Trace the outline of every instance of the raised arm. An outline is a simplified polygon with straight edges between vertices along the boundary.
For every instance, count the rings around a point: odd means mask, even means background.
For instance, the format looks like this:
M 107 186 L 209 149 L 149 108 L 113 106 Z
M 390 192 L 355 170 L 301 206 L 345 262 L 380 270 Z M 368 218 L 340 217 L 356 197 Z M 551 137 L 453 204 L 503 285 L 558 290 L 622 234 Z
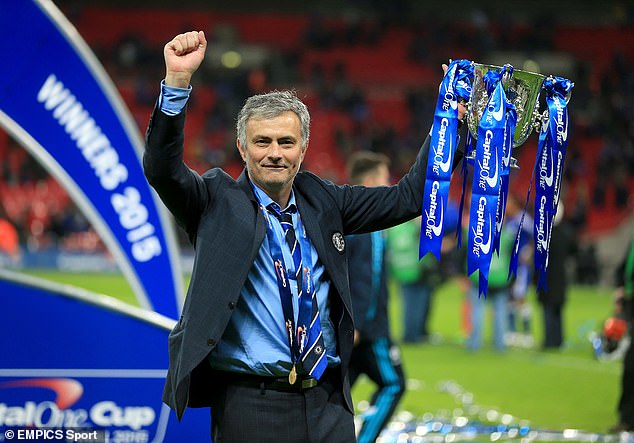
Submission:
M 421 214 L 423 195 L 431 137 L 429 135 L 422 145 L 417 156 L 414 164 L 409 171 L 396 185 L 389 187 L 366 188 L 361 186 L 347 186 L 339 187 L 336 196 L 337 203 L 341 210 L 343 215 L 345 234 L 352 234 L 385 229 L 404 222 Z M 458 103 L 458 119 L 463 120 L 466 109 L 462 103 Z M 453 166 L 454 170 L 462 158 L 462 152 L 456 151 Z M 442 68 L 444 74 L 446 74 L 448 66 L 443 63 Z
M 187 167 L 183 162 L 185 109 L 176 105 L 169 106 L 163 93 L 170 88 L 185 88 L 180 90 L 170 90 L 171 94 L 183 97 L 182 104 L 185 104 L 192 76 L 202 62 L 207 44 L 203 31 L 193 31 L 178 35 L 165 45 L 164 52 L 166 71 L 162 93 L 149 124 L 146 136 L 146 147 L 143 159 L 144 172 L 149 182 L 178 222 L 192 238 L 197 228 L 200 215 L 209 201 L 209 193 L 202 178 L 194 171 Z

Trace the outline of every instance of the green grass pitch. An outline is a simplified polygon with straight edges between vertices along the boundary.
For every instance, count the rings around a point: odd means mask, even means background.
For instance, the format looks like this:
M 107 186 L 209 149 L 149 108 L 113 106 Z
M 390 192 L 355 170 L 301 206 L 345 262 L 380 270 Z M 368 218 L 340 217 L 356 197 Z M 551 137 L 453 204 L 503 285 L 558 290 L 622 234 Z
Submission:
M 601 362 L 595 359 L 587 336 L 590 331 L 597 330 L 612 310 L 611 289 L 574 286 L 570 288 L 564 315 L 566 345 L 560 352 L 541 352 L 537 345 L 532 349 L 511 348 L 505 353 L 495 352 L 490 344 L 490 329 L 485 330 L 485 346 L 479 353 L 468 352 L 464 347 L 464 334 L 461 328 L 461 304 L 464 297 L 455 281 L 449 281 L 434 294 L 430 329 L 437 337 L 437 342 L 418 345 L 401 345 L 402 356 L 408 381 L 408 390 L 401 402 L 398 411 L 410 411 L 417 418 L 429 413 L 439 416 L 450 416 L 467 406 L 459 399 L 465 398 L 442 389 L 443 383 L 450 382 L 471 394 L 471 406 L 490 413 L 494 423 L 504 413 L 516 423 L 523 422 L 534 428 L 560 430 L 571 428 L 592 432 L 604 433 L 617 419 L 615 409 L 618 397 L 621 368 L 621 361 Z M 32 275 L 113 296 L 129 303 L 136 304 L 132 291 L 121 275 L 105 274 L 69 274 L 30 271 Z M 393 335 L 396 340 L 401 336 L 400 325 L 401 308 L 399 292 L 393 287 L 390 306 Z M 528 297 L 533 307 L 532 328 L 536 344 L 540 344 L 542 325 L 541 309 L 532 290 Z M 357 406 L 371 396 L 373 386 L 369 380 L 363 378 L 353 387 L 353 398 Z

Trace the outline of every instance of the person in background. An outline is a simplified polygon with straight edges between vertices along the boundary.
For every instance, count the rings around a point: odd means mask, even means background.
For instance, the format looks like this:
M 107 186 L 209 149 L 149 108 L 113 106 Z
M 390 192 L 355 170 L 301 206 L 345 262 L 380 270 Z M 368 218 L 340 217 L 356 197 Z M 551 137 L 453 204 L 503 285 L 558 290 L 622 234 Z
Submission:
M 564 204 L 560 201 L 554 218 L 549 249 L 549 255 L 546 282 L 546 288 L 542 288 L 538 293 L 538 300 L 542 307 L 543 312 L 544 330 L 542 349 L 560 349 L 564 342 L 563 310 L 565 305 L 568 286 L 568 266 L 569 260 L 575 253 L 574 249 L 576 244 L 573 230 L 564 217 Z
M 494 253 L 491 260 L 488 283 L 488 292 L 486 298 L 479 296 L 479 290 L 478 271 L 474 272 L 470 277 L 463 278 L 463 287 L 468 296 L 469 316 L 469 329 L 466 345 L 468 350 L 477 352 L 482 346 L 483 340 L 486 305 L 490 305 L 493 313 L 493 344 L 496 350 L 501 352 L 506 350 L 505 336 L 508 330 L 508 306 L 511 288 L 515 280 L 508 278 L 509 265 L 516 235 L 516 229 L 510 224 L 504 223 L 501 231 L 499 253 Z M 509 192 L 509 199 L 507 205 L 507 214 L 513 217 L 515 208 L 514 201 Z M 465 255 L 464 260 L 466 269 L 466 247 L 462 247 Z M 466 209 L 463 215 L 468 213 Z
M 443 281 L 439 268 L 440 263 L 433 254 L 428 254 L 419 261 L 419 240 L 421 217 L 391 228 L 387 232 L 389 274 L 399 285 L 402 297 L 403 327 L 402 343 L 420 343 L 428 340 L 430 336 L 429 321 L 434 289 Z
M 634 240 L 632 240 L 628 248 L 624 259 L 616 274 L 616 288 L 614 296 L 615 304 L 615 314 L 626 321 L 630 342 L 623 359 L 623 369 L 620 386 L 621 391 L 619 400 L 617 405 L 618 421 L 609 431 L 613 433 L 628 432 L 634 432 Z
M 4 205 L 0 201 L 0 265 L 4 260 L 1 259 L 6 256 L 7 266 L 16 266 L 20 261 L 21 254 L 19 242 L 19 235 L 17 229 L 10 220 L 4 208 Z
M 361 425 L 358 435 L 358 443 L 367 443 L 374 442 L 392 415 L 405 390 L 405 379 L 400 356 L 400 351 L 390 337 L 390 328 L 388 316 L 388 296 L 385 236 L 383 230 L 370 233 L 349 236 L 345 238 L 348 244 L 350 285 L 355 326 L 355 343 L 352 353 L 350 365 L 350 381 L 352 386 L 361 374 L 366 374 L 376 385 L 376 390 L 372 396 L 369 409 L 361 415 Z M 365 151 L 361 151 L 352 155 L 348 163 L 348 176 L 351 184 L 372 187 L 390 185 L 389 160 L 385 155 Z
M 533 347 L 534 343 L 532 332 L 532 308 L 527 299 L 528 291 L 532 277 L 532 268 L 533 248 L 532 250 L 533 222 L 532 217 L 528 214 L 524 214 L 524 218 L 518 256 L 518 265 L 515 278 L 511 286 L 509 305 L 509 328 L 505 338 L 506 345 L 527 348 Z M 510 191 L 508 197 L 504 224 L 513 232 L 518 232 L 523 213 L 516 195 Z
M 528 289 L 531 282 L 531 271 L 532 265 L 530 261 L 531 254 L 521 253 L 518 259 L 518 265 L 516 277 L 510 291 L 509 310 L 509 329 L 505 339 L 507 345 L 519 347 L 531 348 L 534 343 L 532 332 L 532 310 L 531 305 L 527 300 Z

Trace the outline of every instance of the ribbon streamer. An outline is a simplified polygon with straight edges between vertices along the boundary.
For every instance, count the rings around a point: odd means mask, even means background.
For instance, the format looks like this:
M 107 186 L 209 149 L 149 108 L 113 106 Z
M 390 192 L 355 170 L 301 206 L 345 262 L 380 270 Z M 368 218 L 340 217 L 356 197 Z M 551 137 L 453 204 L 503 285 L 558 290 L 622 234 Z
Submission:
M 430 251 L 440 260 L 442 238 L 444 230 L 443 220 L 448 201 L 453 160 L 457 144 L 458 114 L 458 100 L 470 100 L 470 82 L 473 75 L 473 67 L 470 61 L 464 60 L 456 60 L 451 62 L 441 84 L 433 122 L 427 168 L 423 200 L 421 229 L 419 251 L 419 258 L 423 257 Z
M 493 251 L 493 244 L 497 229 L 497 216 L 502 182 L 501 177 L 505 155 L 505 135 L 508 131 L 507 125 L 512 119 L 507 118 L 508 103 L 502 82 L 503 76 L 512 74 L 512 68 L 508 65 L 497 71 L 490 71 L 485 74 L 484 80 L 489 96 L 489 100 L 480 119 L 475 154 L 470 214 L 467 259 L 467 271 L 470 276 L 477 270 L 479 271 L 479 294 L 486 296 L 488 288 L 488 274 Z
M 566 96 L 571 90 L 573 85 L 569 80 L 559 77 L 548 77 L 544 82 L 544 87 L 548 109 L 548 117 L 547 124 L 542 127 L 543 138 L 540 135 L 539 161 L 536 167 L 539 179 L 536 186 L 535 201 L 534 233 L 535 237 L 535 268 L 538 275 L 537 290 L 547 290 L 546 279 L 548 265 L 549 251 L 553 222 L 558 206 L 563 175 L 563 170 L 568 140 L 569 121 L 568 117 Z

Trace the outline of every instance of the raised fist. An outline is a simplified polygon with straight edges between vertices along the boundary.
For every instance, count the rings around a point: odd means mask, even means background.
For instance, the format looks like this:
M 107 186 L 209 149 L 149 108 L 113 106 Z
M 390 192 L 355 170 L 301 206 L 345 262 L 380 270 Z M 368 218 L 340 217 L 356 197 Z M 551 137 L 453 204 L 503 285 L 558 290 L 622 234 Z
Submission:
M 207 46 L 207 42 L 203 31 L 193 31 L 178 35 L 165 45 L 164 50 L 164 55 L 166 70 L 165 84 L 169 86 L 185 88 L 189 86 L 192 75 L 198 68 L 203 60 L 205 51 Z

